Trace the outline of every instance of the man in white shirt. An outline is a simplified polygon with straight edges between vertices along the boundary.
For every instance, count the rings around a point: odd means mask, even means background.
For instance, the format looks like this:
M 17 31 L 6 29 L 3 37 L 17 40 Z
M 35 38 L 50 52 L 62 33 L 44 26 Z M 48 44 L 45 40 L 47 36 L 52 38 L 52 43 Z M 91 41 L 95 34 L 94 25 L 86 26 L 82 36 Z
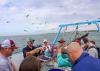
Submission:
M 84 45 L 82 46 L 85 52 L 86 52 L 91 56 L 97 58 L 98 58 L 98 52 L 95 45 L 95 42 L 91 40 L 91 42 L 88 38 L 84 38 L 83 41 L 84 41 Z

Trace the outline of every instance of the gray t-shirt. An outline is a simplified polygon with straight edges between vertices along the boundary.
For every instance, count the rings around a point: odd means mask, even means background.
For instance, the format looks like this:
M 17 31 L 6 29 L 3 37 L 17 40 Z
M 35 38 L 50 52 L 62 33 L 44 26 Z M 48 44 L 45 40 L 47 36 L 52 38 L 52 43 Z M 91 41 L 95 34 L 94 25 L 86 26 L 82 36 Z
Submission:
M 2 56 L 0 56 L 0 71 L 13 71 L 13 69 L 11 65 L 11 61 L 8 61 L 10 60 L 6 57 Z

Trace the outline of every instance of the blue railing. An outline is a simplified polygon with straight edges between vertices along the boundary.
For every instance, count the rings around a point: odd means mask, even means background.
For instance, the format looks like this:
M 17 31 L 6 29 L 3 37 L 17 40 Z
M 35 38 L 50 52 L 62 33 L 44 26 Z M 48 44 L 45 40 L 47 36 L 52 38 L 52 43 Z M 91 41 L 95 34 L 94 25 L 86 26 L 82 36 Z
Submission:
M 99 23 L 100 25 L 100 23 L 97 22 L 100 22 L 100 20 L 91 20 L 93 21 L 80 22 L 75 23 L 71 23 L 67 24 L 59 25 L 59 30 L 55 38 L 54 39 L 52 44 L 55 45 L 55 43 L 56 43 L 58 38 L 59 38 L 62 28 L 65 27 L 71 26 L 80 25 L 90 24 L 94 24 L 98 27 L 97 28 L 96 30 L 100 31 Z

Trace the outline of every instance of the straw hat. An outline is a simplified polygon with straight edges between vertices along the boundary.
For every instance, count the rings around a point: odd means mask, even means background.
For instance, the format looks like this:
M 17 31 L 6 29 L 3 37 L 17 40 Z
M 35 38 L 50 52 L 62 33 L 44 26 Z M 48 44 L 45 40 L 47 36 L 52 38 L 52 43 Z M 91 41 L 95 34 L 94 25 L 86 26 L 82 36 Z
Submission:
M 62 37 L 58 42 L 60 43 L 65 42 L 65 41 Z

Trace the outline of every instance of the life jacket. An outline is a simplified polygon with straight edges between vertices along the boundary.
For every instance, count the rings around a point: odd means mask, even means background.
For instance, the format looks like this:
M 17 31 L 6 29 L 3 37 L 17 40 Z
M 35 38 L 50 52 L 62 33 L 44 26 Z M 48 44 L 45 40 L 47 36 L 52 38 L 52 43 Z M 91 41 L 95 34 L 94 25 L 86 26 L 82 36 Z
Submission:
M 98 55 L 99 60 L 100 58 L 100 47 L 95 47 L 97 49 Z

